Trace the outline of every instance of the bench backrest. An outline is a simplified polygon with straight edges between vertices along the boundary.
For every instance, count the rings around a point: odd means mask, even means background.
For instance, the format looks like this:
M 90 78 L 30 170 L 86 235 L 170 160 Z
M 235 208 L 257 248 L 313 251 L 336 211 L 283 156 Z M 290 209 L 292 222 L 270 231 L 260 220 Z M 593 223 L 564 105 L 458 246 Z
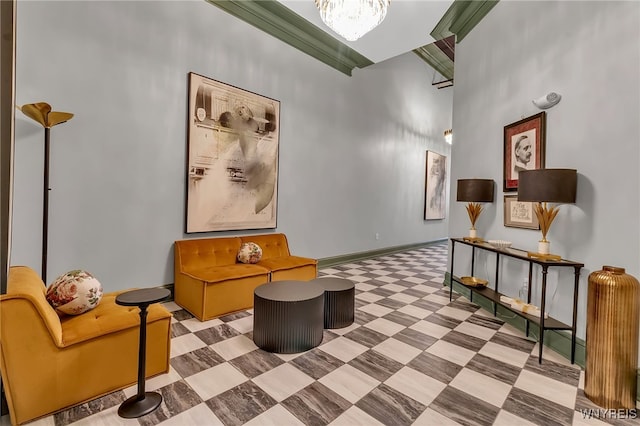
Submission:
M 243 243 L 249 242 L 253 242 L 260 246 L 263 252 L 262 259 L 267 259 L 281 257 L 290 256 L 290 252 L 286 236 L 282 233 L 270 234 L 246 236 L 240 237 Z
M 174 249 L 175 263 L 176 270 L 186 272 L 202 269 L 208 267 L 230 265 L 236 263 L 236 257 L 241 245 L 241 240 L 237 237 L 224 237 L 220 238 L 212 238 L 183 240 L 175 241 Z

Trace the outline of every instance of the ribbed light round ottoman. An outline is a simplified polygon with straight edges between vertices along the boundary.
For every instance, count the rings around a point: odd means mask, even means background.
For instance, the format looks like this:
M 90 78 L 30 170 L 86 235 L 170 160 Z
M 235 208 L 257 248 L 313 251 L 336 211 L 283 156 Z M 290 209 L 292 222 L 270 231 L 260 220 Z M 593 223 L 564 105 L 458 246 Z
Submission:
M 255 344 L 260 348 L 269 352 L 284 353 L 294 353 L 306 351 L 319 345 L 323 337 L 324 299 L 325 291 L 323 287 L 313 282 L 296 281 L 276 281 L 259 286 L 254 291 L 253 338 Z

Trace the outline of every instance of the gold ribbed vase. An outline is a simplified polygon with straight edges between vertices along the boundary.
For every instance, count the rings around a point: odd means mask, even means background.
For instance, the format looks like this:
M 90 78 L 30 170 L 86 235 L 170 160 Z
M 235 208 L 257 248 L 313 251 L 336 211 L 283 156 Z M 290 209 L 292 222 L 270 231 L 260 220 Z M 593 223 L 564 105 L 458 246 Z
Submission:
M 638 353 L 639 313 L 639 283 L 637 279 L 625 273 L 625 268 L 603 266 L 602 270 L 592 272 L 588 278 L 588 295 L 586 345 L 585 394 L 591 401 L 604 408 L 611 409 L 634 409 L 636 405 L 636 396 Z

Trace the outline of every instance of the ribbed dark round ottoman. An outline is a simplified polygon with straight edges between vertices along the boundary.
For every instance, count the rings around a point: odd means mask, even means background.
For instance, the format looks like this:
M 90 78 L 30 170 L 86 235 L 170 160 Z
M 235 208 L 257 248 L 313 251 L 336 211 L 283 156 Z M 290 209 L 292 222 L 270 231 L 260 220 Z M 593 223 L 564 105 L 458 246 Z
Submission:
M 324 306 L 324 328 L 329 329 L 334 329 L 346 327 L 350 325 L 354 322 L 355 286 L 353 282 L 346 279 L 334 277 L 323 277 L 315 279 L 309 282 L 320 284 L 325 289 Z
M 323 339 L 324 290 L 322 286 L 311 282 L 297 281 L 276 281 L 259 286 L 254 291 L 253 338 L 255 344 L 260 348 L 270 352 L 283 353 L 294 353 L 306 351 L 319 345 Z

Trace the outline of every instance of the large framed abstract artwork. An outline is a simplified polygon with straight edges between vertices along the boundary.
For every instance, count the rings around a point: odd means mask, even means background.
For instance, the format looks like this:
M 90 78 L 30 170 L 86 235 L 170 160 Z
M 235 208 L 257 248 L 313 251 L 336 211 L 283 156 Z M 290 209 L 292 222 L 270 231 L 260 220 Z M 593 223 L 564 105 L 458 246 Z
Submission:
M 186 221 L 186 233 L 232 230 L 276 228 L 277 216 L 279 124 L 280 102 L 194 73 L 189 73 L 188 139 Z
M 510 124 L 504 127 L 504 155 L 503 159 L 504 181 L 503 192 L 517 191 L 518 185 L 518 175 L 519 171 L 545 168 L 545 143 L 546 121 L 546 114 L 544 111 Z
M 447 166 L 446 157 L 433 151 L 426 151 L 425 193 L 424 220 L 445 219 L 446 203 Z

